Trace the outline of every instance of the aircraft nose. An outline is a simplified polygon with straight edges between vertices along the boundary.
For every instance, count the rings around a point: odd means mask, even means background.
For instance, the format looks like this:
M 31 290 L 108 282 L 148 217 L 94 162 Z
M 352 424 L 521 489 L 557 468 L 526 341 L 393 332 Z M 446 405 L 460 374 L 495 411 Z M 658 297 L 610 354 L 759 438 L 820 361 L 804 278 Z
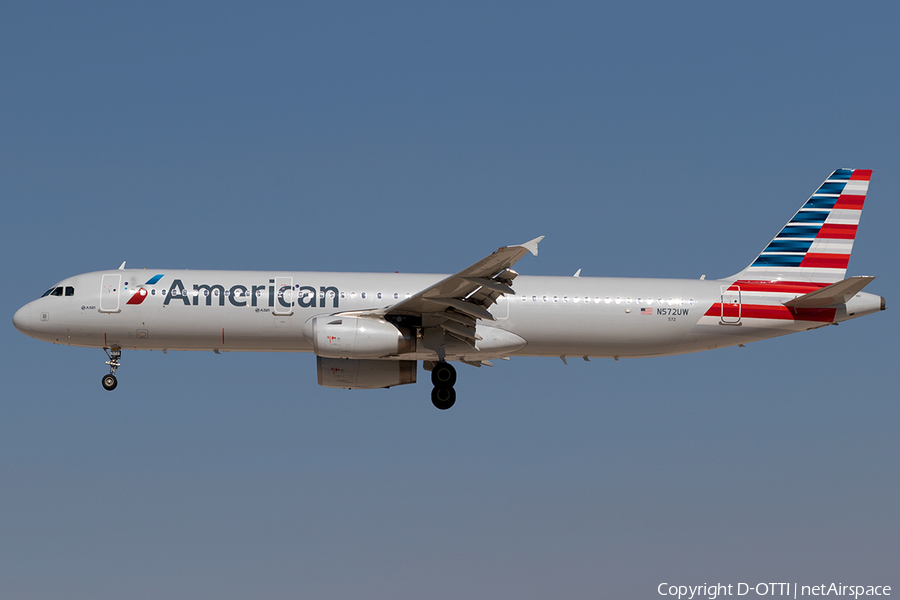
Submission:
M 27 304 L 21 308 L 14 314 L 13 321 L 14 326 L 21 332 L 29 331 L 31 327 L 31 305 Z

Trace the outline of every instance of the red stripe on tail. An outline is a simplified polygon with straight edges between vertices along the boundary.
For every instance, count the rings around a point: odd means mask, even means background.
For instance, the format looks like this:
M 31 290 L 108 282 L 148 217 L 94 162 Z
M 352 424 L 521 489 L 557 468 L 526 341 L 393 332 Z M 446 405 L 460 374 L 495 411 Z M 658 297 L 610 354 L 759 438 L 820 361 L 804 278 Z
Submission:
M 825 223 L 821 228 L 816 238 L 839 239 L 847 239 L 854 240 L 855 238 L 858 226 L 856 225 L 838 224 L 831 224 Z
M 808 253 L 807 253 L 800 265 L 801 268 L 805 267 L 812 268 L 827 268 L 846 269 L 851 255 L 847 254 Z
M 864 195 L 842 195 L 837 200 L 833 208 L 835 210 L 844 209 L 861 210 L 863 207 L 865 199 Z
M 718 317 L 722 316 L 735 319 L 739 316 L 745 318 L 804 321 L 809 321 L 829 323 L 833 322 L 836 312 L 836 308 L 791 308 L 780 305 L 747 305 L 725 304 L 723 313 L 722 303 L 714 303 L 704 316 Z

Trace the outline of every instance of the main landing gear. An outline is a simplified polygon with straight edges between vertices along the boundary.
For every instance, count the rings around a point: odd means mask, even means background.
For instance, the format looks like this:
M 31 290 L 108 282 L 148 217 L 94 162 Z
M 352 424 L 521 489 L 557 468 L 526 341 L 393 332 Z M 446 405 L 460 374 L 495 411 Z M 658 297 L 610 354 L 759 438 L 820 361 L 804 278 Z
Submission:
M 106 352 L 109 359 L 106 364 L 110 366 L 110 373 L 103 376 L 101 382 L 104 389 L 111 391 L 115 389 L 117 385 L 117 380 L 115 373 L 120 365 L 121 349 L 118 347 L 113 347 L 109 349 L 104 348 L 105 353 Z
M 432 382 L 434 386 L 431 396 L 432 402 L 435 407 L 441 410 L 445 410 L 451 408 L 454 404 L 456 400 L 456 393 L 454 387 L 457 377 L 455 368 L 450 364 L 444 361 L 435 364 L 431 373 Z

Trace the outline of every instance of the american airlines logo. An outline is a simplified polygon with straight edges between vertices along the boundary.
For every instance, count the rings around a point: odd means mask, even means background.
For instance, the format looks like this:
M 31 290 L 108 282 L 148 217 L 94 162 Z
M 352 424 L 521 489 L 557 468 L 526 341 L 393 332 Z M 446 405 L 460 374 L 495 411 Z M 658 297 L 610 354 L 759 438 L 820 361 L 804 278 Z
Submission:
M 138 287 L 126 304 L 131 305 L 138 305 L 142 303 L 148 295 L 147 290 L 143 287 Z M 163 276 L 163 274 L 157 274 L 148 280 L 144 285 L 155 285 Z
M 328 302 L 334 308 L 339 308 L 340 292 L 336 286 L 321 286 L 317 289 L 312 285 L 281 286 L 276 290 L 274 279 L 270 279 L 268 285 L 233 285 L 227 288 L 221 284 L 192 284 L 190 289 L 179 279 L 175 279 L 166 291 L 162 289 L 163 305 L 167 306 L 173 302 L 180 302 L 185 306 L 214 306 L 225 306 L 226 300 L 231 306 L 242 307 L 252 307 L 265 306 L 273 309 L 277 305 L 283 308 L 299 307 L 304 308 L 325 308 Z M 147 295 L 146 289 L 140 288 L 131 299 L 141 298 L 133 303 L 130 299 L 128 304 L 140 304 Z

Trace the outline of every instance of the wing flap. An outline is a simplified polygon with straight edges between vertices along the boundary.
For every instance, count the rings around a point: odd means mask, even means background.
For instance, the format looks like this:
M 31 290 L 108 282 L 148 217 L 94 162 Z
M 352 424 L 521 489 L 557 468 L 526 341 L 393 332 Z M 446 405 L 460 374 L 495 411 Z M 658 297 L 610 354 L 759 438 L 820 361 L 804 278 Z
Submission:
M 537 255 L 538 244 L 545 236 L 541 236 L 523 244 L 503 247 L 469 267 L 402 301 L 387 308 L 385 314 L 407 314 L 420 315 L 444 311 L 450 307 L 474 318 L 494 320 L 487 310 L 501 294 L 512 293 L 511 284 L 517 273 L 509 268 L 529 252 Z
M 475 332 L 478 321 L 495 321 L 489 309 L 504 294 L 515 294 L 511 284 L 518 274 L 510 268 L 529 252 L 537 256 L 539 242 L 545 237 L 541 236 L 523 244 L 503 247 L 465 269 L 444 279 L 408 298 L 379 311 L 379 315 L 400 315 L 422 317 L 422 340 L 423 346 L 436 352 L 441 361 L 448 354 L 460 353 L 449 349 L 460 344 L 477 352 L 477 343 L 483 340 Z

